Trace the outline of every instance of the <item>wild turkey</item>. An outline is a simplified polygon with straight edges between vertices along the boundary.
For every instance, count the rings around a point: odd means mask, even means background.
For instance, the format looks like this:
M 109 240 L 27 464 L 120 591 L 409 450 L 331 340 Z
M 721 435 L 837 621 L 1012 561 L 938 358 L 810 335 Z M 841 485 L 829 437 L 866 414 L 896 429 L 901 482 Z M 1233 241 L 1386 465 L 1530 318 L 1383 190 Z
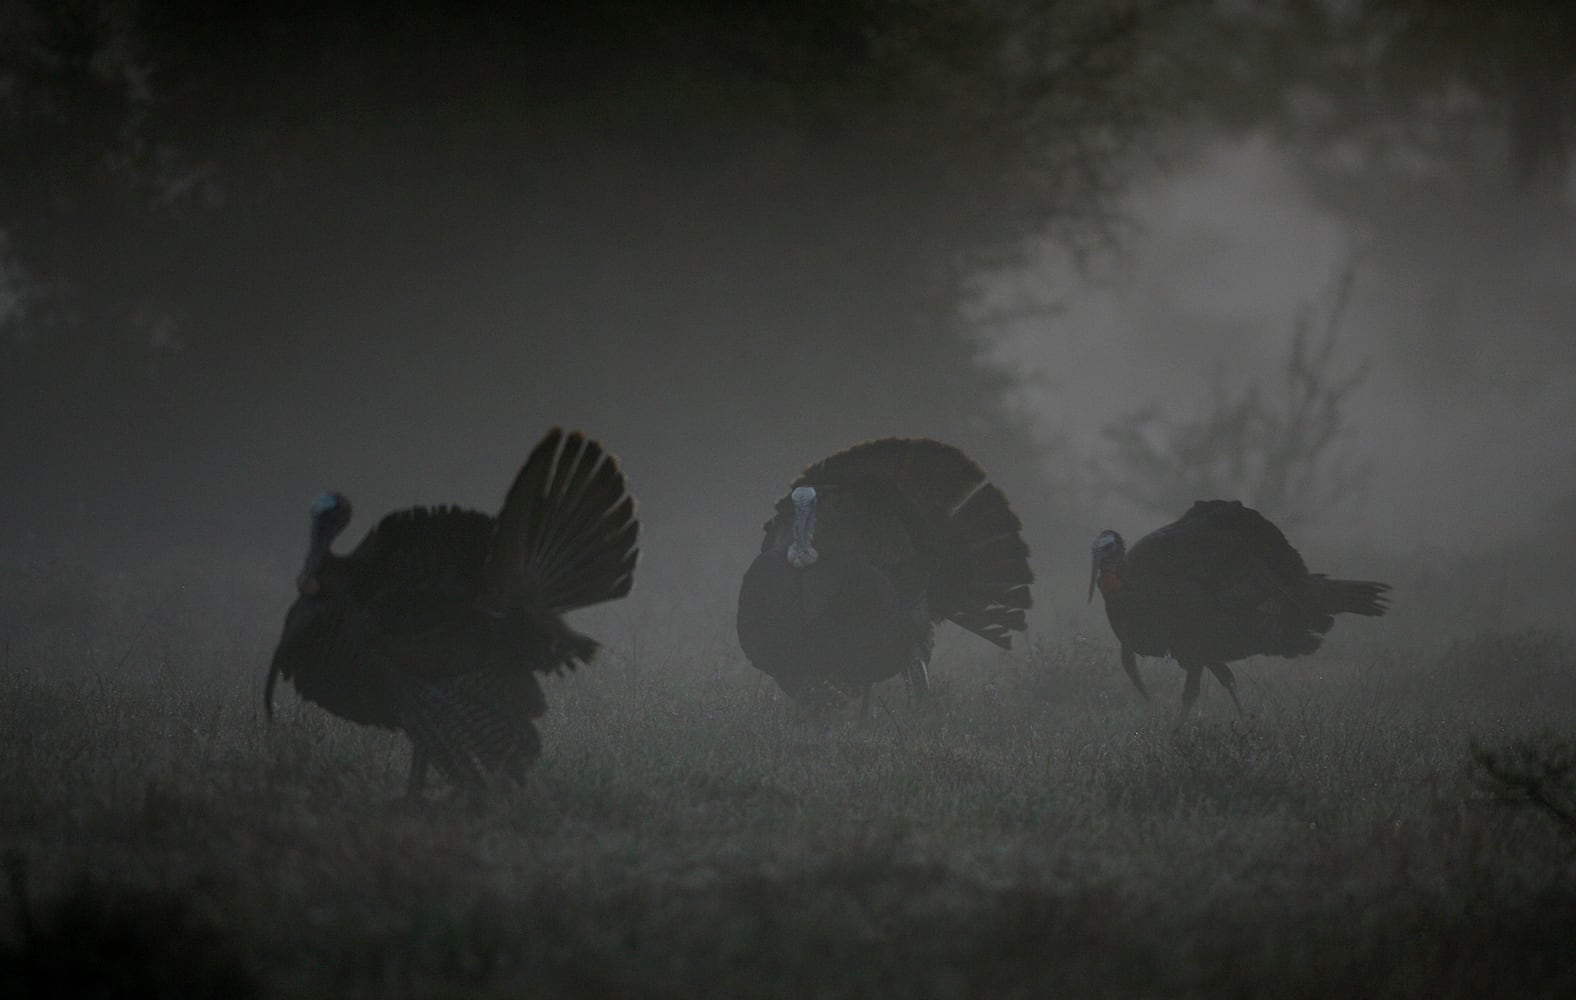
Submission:
M 1336 579 L 1309 573 L 1300 555 L 1270 521 L 1238 501 L 1197 501 L 1182 517 L 1139 540 L 1129 552 L 1117 531 L 1103 530 L 1093 541 L 1089 600 L 1098 586 L 1112 630 L 1121 643 L 1121 665 L 1140 693 L 1148 697 L 1137 668 L 1136 656 L 1171 656 L 1186 673 L 1181 714 L 1186 718 L 1198 696 L 1201 672 L 1208 668 L 1228 691 L 1240 715 L 1242 711 L 1229 661 L 1253 655 L 1298 656 L 1317 650 L 1339 612 L 1378 617 L 1386 612 L 1388 584 Z
M 631 590 L 639 525 L 618 463 L 597 441 L 553 428 L 529 455 L 496 516 L 449 506 L 409 508 L 386 515 L 348 556 L 334 555 L 329 546 L 350 520 L 350 502 L 337 493 L 325 493 L 312 505 L 310 547 L 265 685 L 265 703 L 272 718 L 274 683 L 284 677 L 306 699 L 349 721 L 403 731 L 414 745 L 407 794 L 420 796 L 429 762 L 460 786 L 478 792 L 503 768 L 518 776 L 540 749 L 533 721 L 546 710 L 536 673 L 555 673 L 590 660 L 598 644 L 564 624 L 563 612 L 624 596 Z
M 871 685 L 902 673 L 917 698 L 926 694 L 934 623 L 948 619 L 1005 649 L 1011 646 L 1011 632 L 1024 630 L 1032 579 L 1019 521 L 1001 490 L 989 483 L 977 464 L 956 448 L 933 440 L 888 438 L 857 445 L 806 468 L 766 525 L 762 548 L 742 580 L 736 622 L 741 647 L 754 666 L 773 677 L 790 698 L 812 710 L 828 708 L 861 693 L 868 716 Z

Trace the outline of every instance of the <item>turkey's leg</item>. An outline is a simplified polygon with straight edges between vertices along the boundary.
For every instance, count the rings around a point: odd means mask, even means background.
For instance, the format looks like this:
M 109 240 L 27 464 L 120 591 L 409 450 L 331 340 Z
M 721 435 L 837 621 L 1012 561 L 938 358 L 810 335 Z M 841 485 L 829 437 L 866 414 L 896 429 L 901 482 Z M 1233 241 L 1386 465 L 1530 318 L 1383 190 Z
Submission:
M 1179 722 L 1187 719 L 1199 694 L 1202 668 L 1196 665 L 1181 665 L 1186 672 L 1186 678 L 1182 695 L 1182 706 Z
M 1245 717 L 1237 692 L 1234 674 L 1225 663 L 1209 664 L 1210 670 L 1229 693 L 1240 717 Z
M 912 702 L 919 703 L 927 700 L 929 691 L 928 672 L 926 660 L 917 656 L 905 674 L 908 683 Z
M 429 761 L 425 748 L 419 743 L 413 742 L 412 760 L 407 785 L 407 797 L 413 800 L 418 800 L 422 797 L 422 793 Z

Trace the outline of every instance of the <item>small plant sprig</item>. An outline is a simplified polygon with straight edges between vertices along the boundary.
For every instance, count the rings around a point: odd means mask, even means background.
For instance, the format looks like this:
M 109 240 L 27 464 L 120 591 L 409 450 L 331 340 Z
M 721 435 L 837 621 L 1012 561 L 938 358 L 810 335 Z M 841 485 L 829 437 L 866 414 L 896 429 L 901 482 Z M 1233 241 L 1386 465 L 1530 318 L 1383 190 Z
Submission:
M 1572 775 L 1576 773 L 1576 746 L 1546 734 L 1518 739 L 1503 748 L 1488 748 L 1474 740 L 1471 746 L 1471 753 L 1486 786 L 1505 802 L 1533 804 L 1552 817 L 1567 831 L 1576 834 L 1576 808 L 1571 805 L 1576 796 Z

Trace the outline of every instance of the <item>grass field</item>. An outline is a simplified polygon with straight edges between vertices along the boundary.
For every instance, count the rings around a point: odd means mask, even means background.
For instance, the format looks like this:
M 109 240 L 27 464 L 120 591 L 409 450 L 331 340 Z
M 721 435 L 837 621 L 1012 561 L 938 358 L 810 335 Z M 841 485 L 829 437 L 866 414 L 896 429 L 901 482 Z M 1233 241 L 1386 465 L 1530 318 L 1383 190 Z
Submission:
M 615 642 L 593 667 L 550 683 L 544 754 L 526 786 L 480 809 L 440 800 L 418 809 L 399 802 L 408 749 L 397 737 L 353 728 L 287 696 L 281 719 L 265 727 L 257 698 L 269 636 L 207 623 L 122 654 L 135 625 L 110 644 L 72 633 L 13 652 L 0 683 L 0 837 L 27 862 L 36 927 L 28 947 L 7 906 L 3 940 L 28 975 L 107 975 L 123 965 L 145 966 L 151 983 L 186 996 L 1046 997 L 1051 996 L 1576 996 L 1576 838 L 1542 809 L 1506 801 L 1473 764 L 1471 741 L 1498 748 L 1526 736 L 1551 755 L 1576 731 L 1576 648 L 1550 633 L 1514 632 L 1412 651 L 1337 642 L 1313 659 L 1251 661 L 1238 670 L 1249 717 L 1239 722 L 1219 689 L 1206 688 L 1197 720 L 1174 726 L 1181 671 L 1148 661 L 1154 705 L 1128 690 L 1108 635 L 1044 642 L 1011 657 L 948 641 L 938 657 L 934 703 L 916 711 L 898 683 L 885 688 L 876 722 L 822 733 L 799 724 L 722 635 L 696 648 Z

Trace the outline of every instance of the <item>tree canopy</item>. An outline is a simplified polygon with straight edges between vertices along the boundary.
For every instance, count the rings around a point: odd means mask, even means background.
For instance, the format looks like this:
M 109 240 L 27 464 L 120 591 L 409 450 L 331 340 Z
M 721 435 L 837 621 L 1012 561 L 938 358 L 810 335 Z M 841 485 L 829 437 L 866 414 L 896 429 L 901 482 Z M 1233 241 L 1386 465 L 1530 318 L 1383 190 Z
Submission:
M 16 466 L 40 470 L 0 516 L 57 531 L 134 479 L 148 491 L 146 521 L 191 487 L 193 461 L 231 469 L 209 484 L 238 498 L 260 492 L 234 456 L 283 463 L 284 441 L 339 434 L 325 454 L 368 432 L 415 440 L 457 404 L 498 446 L 522 424 L 563 412 L 623 428 L 632 446 L 670 457 L 695 450 L 762 475 L 847 444 L 849 434 L 913 431 L 945 435 L 999 465 L 1026 451 L 957 316 L 970 274 L 1045 238 L 1079 251 L 1114 238 L 1129 180 L 1212 130 L 1269 129 L 1309 149 L 1310 177 L 1336 192 L 1371 191 L 1370 165 L 1404 178 L 1496 157 L 1506 174 L 1534 187 L 1567 171 L 1576 15 L 1552 0 L 1516 5 L 1420 0 L 1239 4 L 1216 0 L 794 0 L 536 5 L 501 13 L 486 4 L 279 2 L 222 11 L 158 0 L 18 0 L 0 16 L 0 291 L 5 297 L 0 445 Z M 388 401 L 426 398 L 431 414 Z

